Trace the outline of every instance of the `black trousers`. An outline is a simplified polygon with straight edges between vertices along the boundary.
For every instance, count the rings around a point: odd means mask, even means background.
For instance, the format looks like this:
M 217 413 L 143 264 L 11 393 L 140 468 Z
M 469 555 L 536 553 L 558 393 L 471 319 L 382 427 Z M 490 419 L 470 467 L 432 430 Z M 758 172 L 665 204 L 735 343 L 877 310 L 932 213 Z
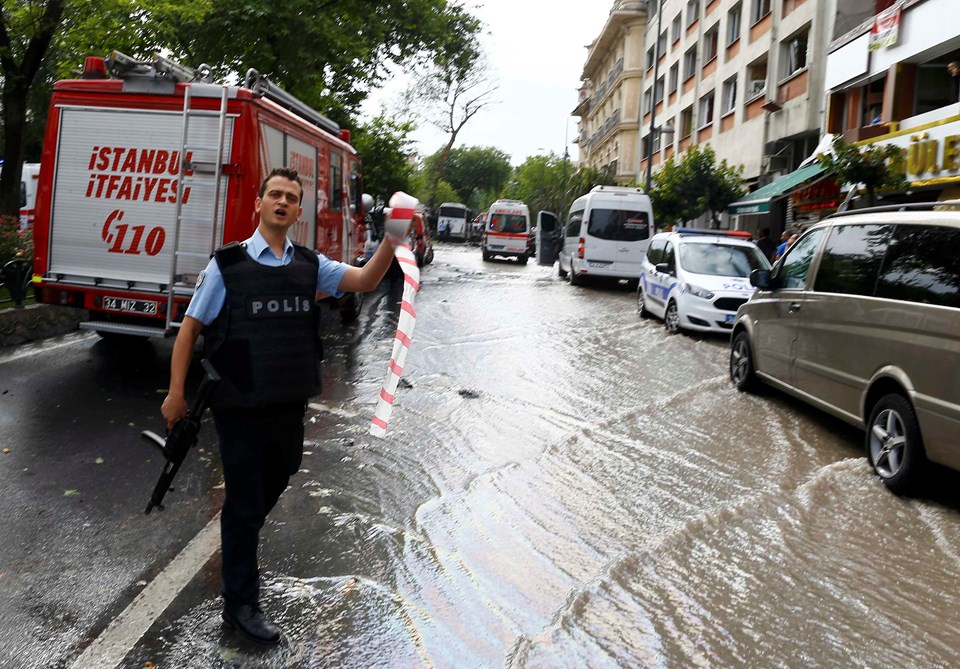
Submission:
M 289 478 L 299 470 L 303 450 L 305 402 L 251 409 L 213 409 L 213 415 L 218 436 L 225 481 L 225 499 L 221 516 L 222 574 L 224 603 L 228 606 L 257 605 L 259 593 L 259 574 L 257 560 L 259 533 L 267 516 L 288 484 Z

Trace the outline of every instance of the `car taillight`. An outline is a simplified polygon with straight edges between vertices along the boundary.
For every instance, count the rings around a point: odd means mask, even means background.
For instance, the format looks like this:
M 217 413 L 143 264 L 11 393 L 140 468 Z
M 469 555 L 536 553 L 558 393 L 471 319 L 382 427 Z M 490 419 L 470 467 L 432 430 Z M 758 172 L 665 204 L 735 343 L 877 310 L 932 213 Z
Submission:
M 582 237 L 579 238 L 578 253 L 578 258 L 582 260 L 585 254 L 585 239 Z

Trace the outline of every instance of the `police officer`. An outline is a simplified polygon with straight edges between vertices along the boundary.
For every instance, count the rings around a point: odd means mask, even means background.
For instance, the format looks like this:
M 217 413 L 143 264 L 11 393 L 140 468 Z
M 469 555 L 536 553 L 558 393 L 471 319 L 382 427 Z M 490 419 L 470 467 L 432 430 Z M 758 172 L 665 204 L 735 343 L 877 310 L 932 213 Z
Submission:
M 264 520 L 301 464 L 306 400 L 318 393 L 320 356 L 315 295 L 318 291 L 336 296 L 375 289 L 393 260 L 394 238 L 389 235 L 362 269 L 332 260 L 316 252 L 291 243 L 286 234 L 301 214 L 302 184 L 296 171 L 277 167 L 262 182 L 254 207 L 260 221 L 254 235 L 241 244 L 232 243 L 218 249 L 199 279 L 172 351 L 170 388 L 161 408 L 169 428 L 187 412 L 183 386 L 197 338 L 204 328 L 207 353 L 222 378 L 211 404 L 223 465 L 226 492 L 221 517 L 223 619 L 247 639 L 267 646 L 279 643 L 281 631 L 266 618 L 259 606 L 258 537 Z

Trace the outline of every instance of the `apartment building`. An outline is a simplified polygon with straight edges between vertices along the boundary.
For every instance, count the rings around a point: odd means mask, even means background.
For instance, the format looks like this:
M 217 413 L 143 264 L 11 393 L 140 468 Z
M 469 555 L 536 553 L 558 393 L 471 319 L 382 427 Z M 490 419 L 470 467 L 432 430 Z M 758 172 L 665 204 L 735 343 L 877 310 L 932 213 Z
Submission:
M 827 48 L 831 41 L 838 0 L 650 0 L 646 2 L 616 2 L 605 28 L 589 49 L 580 101 L 573 115 L 581 117 L 581 162 L 598 167 L 615 163 L 618 181 L 644 183 L 649 169 L 655 170 L 670 156 L 696 145 L 711 145 L 719 158 L 744 167 L 743 176 L 752 191 L 793 172 L 818 147 L 824 120 L 824 83 Z M 725 216 L 722 225 L 754 230 L 760 226 L 783 227 L 788 216 L 782 199 L 771 198 L 730 210 L 736 219 Z M 639 121 L 637 125 L 632 94 L 639 83 Z M 636 62 L 638 48 L 642 50 L 641 63 Z M 637 21 L 642 23 L 641 34 L 637 34 Z M 631 140 L 639 136 L 639 147 Z
M 960 2 L 952 0 L 849 0 L 844 3 L 845 13 L 828 50 L 825 85 L 827 101 L 825 129 L 829 136 L 841 133 L 847 141 L 863 146 L 874 144 L 894 144 L 904 149 L 906 188 L 882 196 L 890 203 L 960 199 L 960 77 L 951 77 L 948 64 L 960 60 Z
M 618 185 L 637 181 L 639 127 L 638 118 L 641 84 L 644 72 L 644 38 L 647 2 L 640 0 L 614 0 L 609 16 L 601 32 L 588 47 L 588 54 L 581 77 L 582 81 L 578 103 L 571 115 L 580 118 L 578 137 L 574 140 L 579 146 L 580 164 L 609 169 Z

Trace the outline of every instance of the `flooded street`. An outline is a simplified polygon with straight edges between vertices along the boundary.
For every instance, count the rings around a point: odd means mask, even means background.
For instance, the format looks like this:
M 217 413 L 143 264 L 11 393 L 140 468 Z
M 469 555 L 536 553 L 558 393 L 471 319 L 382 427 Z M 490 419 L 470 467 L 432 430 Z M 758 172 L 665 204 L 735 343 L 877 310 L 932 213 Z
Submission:
M 392 343 L 396 307 L 381 293 L 352 333 L 327 336 L 325 394 L 310 405 L 303 467 L 262 530 L 263 609 L 285 630 L 286 643 L 265 651 L 240 642 L 220 621 L 218 551 L 211 557 L 126 655 L 121 667 L 175 667 L 954 667 L 960 642 L 960 503 L 956 475 L 942 472 L 932 479 L 929 499 L 902 500 L 887 492 L 870 473 L 857 431 L 772 390 L 757 397 L 736 392 L 727 378 L 727 339 L 668 335 L 659 321 L 638 319 L 631 289 L 613 284 L 572 288 L 552 268 L 481 260 L 477 247 L 439 246 L 434 264 L 425 268 L 416 306 L 418 324 L 385 440 L 372 439 L 367 430 Z

